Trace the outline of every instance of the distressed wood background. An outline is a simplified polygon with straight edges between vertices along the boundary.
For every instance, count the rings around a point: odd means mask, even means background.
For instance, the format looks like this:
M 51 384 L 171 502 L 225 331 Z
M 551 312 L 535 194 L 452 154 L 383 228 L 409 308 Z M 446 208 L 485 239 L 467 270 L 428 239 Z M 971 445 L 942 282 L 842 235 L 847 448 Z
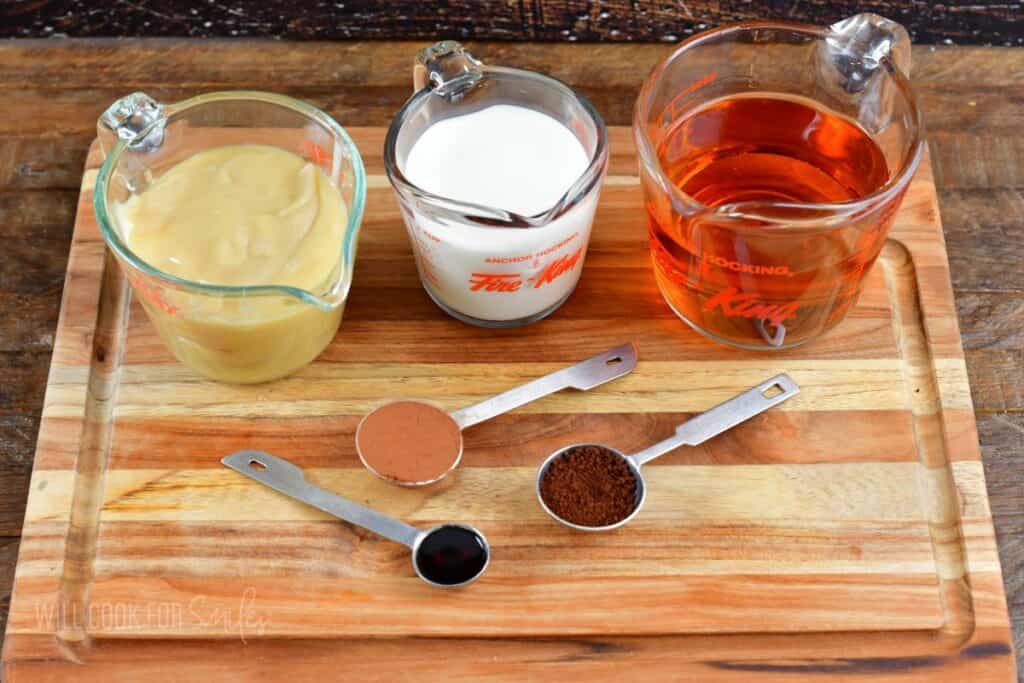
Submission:
M 252 9 L 233 3 L 132 1 L 128 4 L 31 1 L 0 3 L 0 35 L 125 35 L 149 29 L 160 35 L 268 35 L 275 32 L 247 11 L 271 18 L 283 37 L 334 37 L 347 29 L 368 37 L 402 34 L 417 39 L 417 44 L 384 42 L 296 43 L 237 40 L 0 40 L 0 262 L 0 548 L 0 630 L 6 613 L 79 186 L 86 150 L 95 133 L 95 118 L 116 97 L 140 88 L 167 102 L 215 89 L 248 88 L 280 90 L 323 106 L 346 125 L 385 125 L 409 93 L 411 54 L 429 38 L 464 35 L 455 26 L 499 39 L 584 37 L 572 26 L 550 30 L 531 22 L 542 7 L 545 26 L 554 25 L 552 16 L 592 16 L 585 3 L 523 2 L 527 22 L 478 18 L 470 29 L 466 3 L 414 10 L 434 17 L 429 25 L 407 13 L 402 21 L 388 19 L 365 3 L 326 3 L 307 21 L 278 18 L 303 14 L 301 9 L 273 0 Z M 1024 142 L 1024 48 L 917 46 L 914 52 L 914 81 L 925 113 L 960 322 L 1018 652 L 1024 651 Z M 581 88 L 598 106 L 609 124 L 628 125 L 633 97 L 652 65 L 669 49 L 667 45 L 526 45 L 489 43 L 469 46 L 482 59 L 546 71 Z M 813 1 L 689 2 L 684 7 L 637 2 L 636 33 L 624 34 L 608 22 L 629 26 L 627 3 L 592 3 L 598 10 L 589 35 L 616 39 L 666 39 L 710 19 L 711 4 L 719 20 L 794 11 L 795 18 L 825 21 L 852 13 L 854 3 Z M 912 26 L 919 42 L 968 42 L 975 29 L 977 42 L 1021 44 L 1021 3 L 934 6 L 926 1 L 868 5 Z M 519 13 L 519 3 L 483 2 L 480 6 Z M 655 23 L 666 31 L 656 35 L 647 29 Z
M 697 31 L 723 23 L 766 18 L 825 24 L 859 12 L 872 11 L 899 21 L 908 27 L 916 43 L 940 44 L 1024 45 L 1024 11 L 1020 2 L 933 2 L 929 0 L 877 0 L 870 2 L 806 0 L 676 0 L 670 3 L 639 0 L 452 0 L 437 2 L 359 0 L 342 2 L 271 0 L 256 2 L 236 0 L 25 0 L 0 3 L 0 37 L 148 37 L 271 37 L 289 39 L 407 39 L 430 40 L 441 38 L 564 41 L 675 41 Z

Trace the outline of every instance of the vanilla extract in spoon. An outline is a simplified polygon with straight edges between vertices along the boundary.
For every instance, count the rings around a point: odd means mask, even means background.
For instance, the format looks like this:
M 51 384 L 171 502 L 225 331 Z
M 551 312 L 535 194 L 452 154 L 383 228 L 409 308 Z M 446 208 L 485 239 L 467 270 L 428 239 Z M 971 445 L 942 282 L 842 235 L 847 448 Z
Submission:
M 306 480 L 303 470 L 289 461 L 261 451 L 242 450 L 223 458 L 222 463 L 231 469 L 287 496 L 323 511 L 344 521 L 406 546 L 411 550 L 413 568 L 420 579 L 433 586 L 452 588 L 469 584 L 481 576 L 489 563 L 490 549 L 485 537 L 476 529 L 465 524 L 448 523 L 422 530 L 313 485 Z
M 437 529 L 422 540 L 416 549 L 414 562 L 420 575 L 428 581 L 438 585 L 451 586 L 465 584 L 481 573 L 488 562 L 489 557 L 486 543 L 478 533 L 466 527 L 450 524 Z

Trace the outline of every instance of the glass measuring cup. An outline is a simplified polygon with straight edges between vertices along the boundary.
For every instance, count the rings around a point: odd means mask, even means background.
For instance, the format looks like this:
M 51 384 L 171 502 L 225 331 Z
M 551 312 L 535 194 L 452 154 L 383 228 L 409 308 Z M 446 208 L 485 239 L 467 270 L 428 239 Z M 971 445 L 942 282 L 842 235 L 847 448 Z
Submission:
M 353 267 L 365 200 L 365 175 L 361 157 L 345 130 L 325 113 L 301 101 L 269 93 L 240 91 L 210 93 L 172 104 L 159 103 L 143 93 L 134 93 L 115 102 L 101 117 L 96 128 L 105 160 L 99 171 L 94 193 L 94 209 L 101 233 L 164 343 L 179 360 L 206 377 L 226 382 L 249 383 L 268 381 L 291 373 L 311 362 L 336 335 L 352 280 Z M 286 286 L 220 286 L 186 280 L 163 271 L 142 260 L 127 245 L 127 236 L 114 205 L 144 191 L 152 182 L 176 164 L 205 149 L 236 144 L 261 144 L 285 149 L 320 167 L 340 192 L 349 212 L 335 266 L 313 292 Z
M 315 486 L 306 480 L 302 469 L 286 460 L 261 451 L 243 450 L 222 458 L 222 464 L 287 496 L 321 510 L 344 521 L 368 530 L 410 548 L 414 570 L 422 580 L 431 585 L 446 588 L 463 586 L 476 580 L 484 571 L 489 563 L 490 549 L 485 537 L 474 527 L 462 524 L 449 523 L 422 530 Z
M 568 86 L 548 76 L 530 71 L 482 64 L 455 41 L 442 41 L 420 52 L 414 70 L 415 93 L 393 118 L 385 143 L 384 157 L 387 174 L 397 195 L 423 287 L 438 307 L 461 321 L 484 327 L 512 327 L 540 320 L 556 310 L 573 292 L 580 276 L 590 236 L 593 217 L 608 160 L 607 131 L 599 114 L 585 98 Z M 545 114 L 561 124 L 581 142 L 589 162 L 584 172 L 554 204 L 536 215 L 522 215 L 504 208 L 440 197 L 415 184 L 406 176 L 406 162 L 414 145 L 428 128 L 441 121 L 481 111 L 495 105 L 514 105 Z
M 630 455 L 603 444 L 575 444 L 562 448 L 548 456 L 538 469 L 536 480 L 536 494 L 541 507 L 555 520 L 569 527 L 583 531 L 606 531 L 625 525 L 637 515 L 646 499 L 647 488 L 641 469 L 643 465 L 681 446 L 696 446 L 777 405 L 799 393 L 799 387 L 787 374 L 780 374 L 739 395 L 720 404 L 678 426 L 673 436 Z M 545 501 L 542 492 L 542 483 L 548 470 L 555 461 L 570 450 L 588 446 L 596 447 L 613 454 L 624 462 L 634 477 L 635 482 L 633 510 L 629 515 L 615 523 L 601 526 L 587 526 L 571 522 L 554 512 Z
M 633 125 L 656 279 L 664 299 L 683 321 L 716 341 L 751 349 L 783 349 L 812 339 L 839 323 L 857 300 L 866 273 L 881 250 L 890 224 L 924 152 L 923 122 L 907 77 L 910 55 L 908 34 L 900 25 L 876 15 L 860 14 L 825 28 L 773 22 L 749 22 L 705 32 L 686 41 L 650 73 L 636 102 Z M 781 159 L 799 154 L 808 154 L 779 174 Z M 772 186 L 761 180 L 773 177 L 781 181 Z
M 377 408 L 361 420 L 356 431 L 357 453 L 364 466 L 379 477 L 402 486 L 420 486 L 437 482 L 458 466 L 462 455 L 462 430 L 567 388 L 586 391 L 628 374 L 637 366 L 636 348 L 630 343 L 616 347 L 573 365 L 541 377 L 475 404 L 449 413 L 427 402 L 407 399 L 389 402 Z M 413 475 L 403 475 L 400 470 L 411 468 L 391 463 L 396 458 L 412 464 Z M 428 439 L 427 434 L 439 435 Z

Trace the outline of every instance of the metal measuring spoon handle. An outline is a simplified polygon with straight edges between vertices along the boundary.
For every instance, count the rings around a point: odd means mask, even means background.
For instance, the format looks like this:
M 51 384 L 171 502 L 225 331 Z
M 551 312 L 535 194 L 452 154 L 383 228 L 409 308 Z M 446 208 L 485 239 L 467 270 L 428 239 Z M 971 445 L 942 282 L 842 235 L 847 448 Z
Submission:
M 296 465 L 268 453 L 254 450 L 242 450 L 223 458 L 221 462 L 227 467 L 285 495 L 316 508 L 340 519 L 412 548 L 425 532 L 417 528 L 320 488 L 306 481 L 303 470 Z
M 786 374 L 780 374 L 737 396 L 718 405 L 678 426 L 674 435 L 641 451 L 628 456 L 637 467 L 683 445 L 696 446 L 765 411 L 799 393 L 799 386 Z
M 631 342 L 596 355 L 586 360 L 541 377 L 473 405 L 451 412 L 450 415 L 462 430 L 559 391 L 569 388 L 585 391 L 625 375 L 636 367 L 638 353 Z

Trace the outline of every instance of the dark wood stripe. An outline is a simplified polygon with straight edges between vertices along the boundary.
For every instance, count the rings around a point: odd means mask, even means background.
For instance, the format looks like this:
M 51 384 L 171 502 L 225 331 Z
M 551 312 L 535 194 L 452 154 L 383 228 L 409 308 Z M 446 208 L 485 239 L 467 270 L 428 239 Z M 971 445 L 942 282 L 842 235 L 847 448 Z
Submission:
M 221 418 L 214 421 L 198 418 L 118 419 L 110 468 L 119 469 L 180 469 L 221 467 L 219 458 L 237 450 L 252 448 L 282 455 L 305 467 L 360 467 L 354 447 L 354 433 L 361 416 L 341 415 L 336 417 L 283 419 Z M 912 425 L 908 411 L 863 411 L 769 412 L 698 448 L 682 449 L 651 464 L 661 464 L 745 464 L 914 461 Z M 486 422 L 464 431 L 464 465 L 476 467 L 526 466 L 539 463 L 544 456 L 576 439 L 606 443 L 629 453 L 668 436 L 688 415 L 684 413 L 554 414 L 512 413 Z M 44 418 L 36 465 L 38 469 L 70 469 L 77 451 L 78 421 L 71 418 Z M 946 426 L 950 459 L 971 458 L 970 441 L 976 438 L 969 410 L 946 412 Z M 841 433 L 856 434 L 856 438 L 836 438 Z
M 504 563 L 524 563 L 520 569 L 505 565 L 514 574 L 529 573 L 531 565 L 548 567 L 561 560 L 579 568 L 592 560 L 597 571 L 602 563 L 617 563 L 643 556 L 643 561 L 681 567 L 682 563 L 736 561 L 735 567 L 722 573 L 749 574 L 750 564 L 789 563 L 787 573 L 824 572 L 829 565 L 859 567 L 863 573 L 883 573 L 886 567 L 911 562 L 925 567 L 933 560 L 926 520 L 874 521 L 774 520 L 770 522 L 675 521 L 637 518 L 630 526 L 628 534 L 579 534 L 560 528 L 550 521 L 526 522 L 513 527 L 487 522 L 488 543 L 499 550 Z M 230 569 L 224 575 L 267 576 L 286 567 L 308 569 L 310 575 L 323 577 L 338 574 L 348 558 L 372 558 L 382 572 L 405 573 L 409 563 L 407 550 L 352 526 L 331 521 L 292 521 L 270 526 L 262 522 L 117 521 L 102 528 L 101 574 L 123 573 L 131 565 L 133 575 L 148 576 L 161 575 L 202 576 L 202 562 L 217 561 Z M 21 560 L 38 569 L 58 559 L 51 535 L 34 533 L 22 543 Z M 451 520 L 418 519 L 416 523 L 424 528 Z
M 236 638 L 193 638 L 174 641 L 137 639 L 94 639 L 89 667 L 66 660 L 51 634 L 9 634 L 11 658 L 7 671 L 33 683 L 63 683 L 73 677 L 80 683 L 108 683 L 112 680 L 157 679 L 186 662 L 193 681 L 220 680 L 228 661 L 238 677 L 262 680 L 331 680 L 341 670 L 350 678 L 384 683 L 418 670 L 424 661 L 445 661 L 447 674 L 473 680 L 485 678 L 566 680 L 566 675 L 601 683 L 666 675 L 666 653 L 671 652 L 670 677 L 707 683 L 750 683 L 751 672 L 713 666 L 717 662 L 800 662 L 828 664 L 837 660 L 855 662 L 870 656 L 898 661 L 913 657 L 940 657 L 946 682 L 1005 683 L 1012 680 L 1013 660 L 1007 627 L 984 624 L 977 629 L 963 652 L 952 651 L 930 632 L 833 634 L 702 636 L 643 638 L 620 637 L 537 639 L 480 638 L 472 639 L 347 639 L 343 644 L 329 639 L 260 639 L 261 657 L 252 657 L 252 643 Z M 893 675 L 909 683 L 933 683 L 942 680 L 933 669 L 903 669 Z M 758 683 L 791 683 L 794 673 L 758 673 Z M 341 648 L 350 656 L 343 667 L 336 662 Z M 986 657 L 967 656 L 983 646 Z

